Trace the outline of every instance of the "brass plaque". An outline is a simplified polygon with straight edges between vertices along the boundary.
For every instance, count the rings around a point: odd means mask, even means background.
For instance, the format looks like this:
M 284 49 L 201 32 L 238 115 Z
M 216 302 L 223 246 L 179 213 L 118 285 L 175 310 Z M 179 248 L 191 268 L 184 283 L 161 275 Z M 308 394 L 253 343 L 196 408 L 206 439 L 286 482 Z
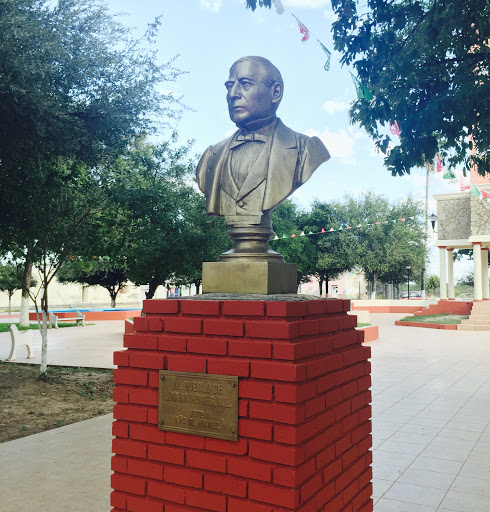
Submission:
M 160 370 L 159 393 L 159 429 L 169 431 L 236 441 L 238 437 L 238 377 L 195 373 Z

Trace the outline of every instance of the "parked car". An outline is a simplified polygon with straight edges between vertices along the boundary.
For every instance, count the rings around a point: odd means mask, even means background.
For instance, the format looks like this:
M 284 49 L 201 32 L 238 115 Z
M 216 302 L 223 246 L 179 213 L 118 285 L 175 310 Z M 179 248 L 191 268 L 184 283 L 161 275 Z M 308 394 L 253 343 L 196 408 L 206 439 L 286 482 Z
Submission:
M 401 292 L 399 296 L 399 299 L 406 300 L 424 300 L 422 297 L 421 291 L 410 291 L 409 298 L 408 296 L 408 292 Z M 427 296 L 425 296 L 425 300 L 427 300 Z

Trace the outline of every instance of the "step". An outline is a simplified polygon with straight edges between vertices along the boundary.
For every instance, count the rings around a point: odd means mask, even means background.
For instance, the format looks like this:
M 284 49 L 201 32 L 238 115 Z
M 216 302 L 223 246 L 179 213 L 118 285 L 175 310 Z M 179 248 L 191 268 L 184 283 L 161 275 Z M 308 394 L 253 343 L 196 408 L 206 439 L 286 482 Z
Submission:
M 490 314 L 471 314 L 470 317 L 470 319 L 481 320 L 486 320 L 490 321 Z
M 490 321 L 482 320 L 482 321 L 469 318 L 471 319 L 465 319 L 461 320 L 461 325 L 486 325 L 490 326 Z
M 467 325 L 461 324 L 459 325 L 458 326 L 458 330 L 471 331 L 490 331 L 490 325 Z

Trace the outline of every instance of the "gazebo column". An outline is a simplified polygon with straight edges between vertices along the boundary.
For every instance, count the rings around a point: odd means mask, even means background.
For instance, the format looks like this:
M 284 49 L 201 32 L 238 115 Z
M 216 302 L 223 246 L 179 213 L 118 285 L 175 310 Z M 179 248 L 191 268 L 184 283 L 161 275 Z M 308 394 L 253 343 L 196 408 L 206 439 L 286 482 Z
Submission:
M 454 248 L 447 248 L 447 271 L 448 293 L 448 300 L 455 300 L 454 284 L 453 261 L 453 254 Z
M 447 300 L 446 281 L 446 247 L 439 247 L 440 265 L 440 299 Z
M 488 264 L 488 260 L 489 248 L 482 248 L 481 256 L 482 264 L 481 266 L 482 270 L 482 296 L 483 300 L 489 300 L 489 281 Z
M 474 301 L 481 301 L 483 297 L 482 296 L 482 259 L 481 242 L 475 242 L 471 245 L 473 245 L 474 276 Z

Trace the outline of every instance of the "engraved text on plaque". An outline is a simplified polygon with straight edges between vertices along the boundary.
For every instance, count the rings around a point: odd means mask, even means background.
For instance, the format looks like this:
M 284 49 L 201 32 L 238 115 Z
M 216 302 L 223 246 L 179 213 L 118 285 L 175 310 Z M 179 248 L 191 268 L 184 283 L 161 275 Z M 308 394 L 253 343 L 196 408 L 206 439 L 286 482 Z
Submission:
M 159 385 L 159 430 L 171 431 L 229 440 L 237 440 L 238 420 L 238 377 L 161 370 Z

